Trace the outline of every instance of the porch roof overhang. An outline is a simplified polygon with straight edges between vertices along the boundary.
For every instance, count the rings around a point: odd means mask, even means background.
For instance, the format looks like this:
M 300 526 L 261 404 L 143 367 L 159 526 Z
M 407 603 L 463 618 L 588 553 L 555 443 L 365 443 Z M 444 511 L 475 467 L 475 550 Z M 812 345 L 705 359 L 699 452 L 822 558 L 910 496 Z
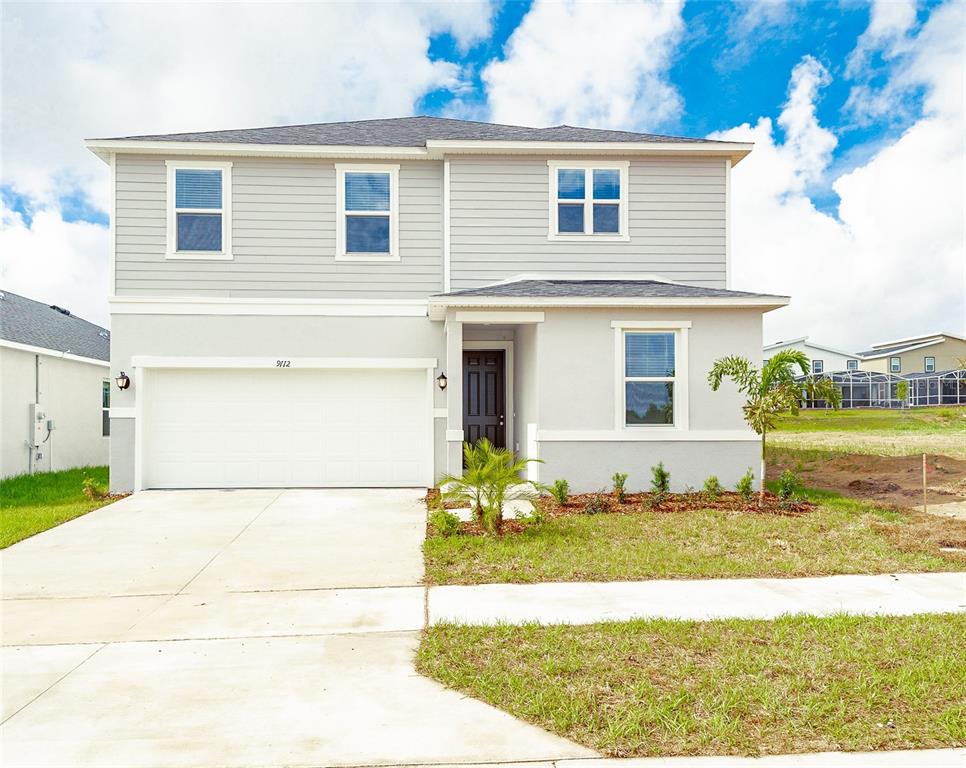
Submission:
M 431 320 L 444 320 L 448 309 L 490 309 L 597 308 L 601 307 L 660 308 L 696 307 L 705 308 L 755 308 L 766 312 L 786 305 L 791 301 L 788 296 L 759 294 L 683 284 L 651 279 L 598 279 L 542 278 L 524 276 L 482 287 L 435 295 L 429 298 L 428 311 Z

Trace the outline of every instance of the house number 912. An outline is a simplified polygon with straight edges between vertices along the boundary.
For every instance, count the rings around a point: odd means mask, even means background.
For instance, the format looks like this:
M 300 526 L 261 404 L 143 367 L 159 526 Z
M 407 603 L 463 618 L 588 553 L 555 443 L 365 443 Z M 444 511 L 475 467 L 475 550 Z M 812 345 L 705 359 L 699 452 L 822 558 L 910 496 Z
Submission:
M 291 368 L 291 360 L 276 360 L 276 367 L 283 368 Z

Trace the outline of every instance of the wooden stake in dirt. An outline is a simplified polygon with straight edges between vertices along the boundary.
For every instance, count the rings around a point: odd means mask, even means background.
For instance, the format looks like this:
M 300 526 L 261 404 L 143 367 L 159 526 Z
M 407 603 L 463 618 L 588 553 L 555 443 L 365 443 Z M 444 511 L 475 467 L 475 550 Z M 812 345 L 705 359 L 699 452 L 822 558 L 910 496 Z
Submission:
M 923 512 L 927 513 L 927 479 L 926 477 L 927 473 L 926 456 L 925 452 L 922 456 L 922 475 L 923 497 Z

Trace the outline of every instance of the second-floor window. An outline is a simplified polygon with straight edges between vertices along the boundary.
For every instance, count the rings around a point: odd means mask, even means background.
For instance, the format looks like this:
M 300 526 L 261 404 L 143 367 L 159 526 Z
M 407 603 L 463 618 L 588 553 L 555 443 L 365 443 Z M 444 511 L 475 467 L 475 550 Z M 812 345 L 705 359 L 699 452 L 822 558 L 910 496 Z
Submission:
M 819 374 L 823 373 L 824 365 L 823 360 L 819 359 L 812 359 L 812 374 Z
M 858 360 L 854 359 L 848 359 L 846 362 L 848 372 L 849 371 L 858 371 Z
M 359 261 L 399 260 L 398 238 L 397 165 L 337 165 L 337 244 L 336 259 Z
M 231 163 L 218 163 L 183 161 L 168 161 L 168 236 L 167 257 L 191 259 L 231 259 L 231 225 L 230 221 L 231 179 Z
M 901 373 L 901 357 L 890 357 L 890 373 Z
M 627 182 L 628 162 L 571 163 L 564 161 L 549 161 L 550 177 L 550 227 L 548 237 L 552 240 L 564 240 L 591 238 L 628 240 Z
M 924 358 L 924 372 L 935 372 L 935 356 L 928 356 Z

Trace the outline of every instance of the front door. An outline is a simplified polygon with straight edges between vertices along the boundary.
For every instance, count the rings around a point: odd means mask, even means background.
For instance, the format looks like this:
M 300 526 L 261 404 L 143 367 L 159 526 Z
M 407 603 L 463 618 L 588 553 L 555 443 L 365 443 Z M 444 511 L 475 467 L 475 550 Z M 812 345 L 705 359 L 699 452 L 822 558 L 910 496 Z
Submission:
M 465 441 L 474 444 L 484 436 L 497 447 L 506 448 L 505 377 L 505 354 L 503 350 L 470 350 L 463 353 L 463 425 Z

